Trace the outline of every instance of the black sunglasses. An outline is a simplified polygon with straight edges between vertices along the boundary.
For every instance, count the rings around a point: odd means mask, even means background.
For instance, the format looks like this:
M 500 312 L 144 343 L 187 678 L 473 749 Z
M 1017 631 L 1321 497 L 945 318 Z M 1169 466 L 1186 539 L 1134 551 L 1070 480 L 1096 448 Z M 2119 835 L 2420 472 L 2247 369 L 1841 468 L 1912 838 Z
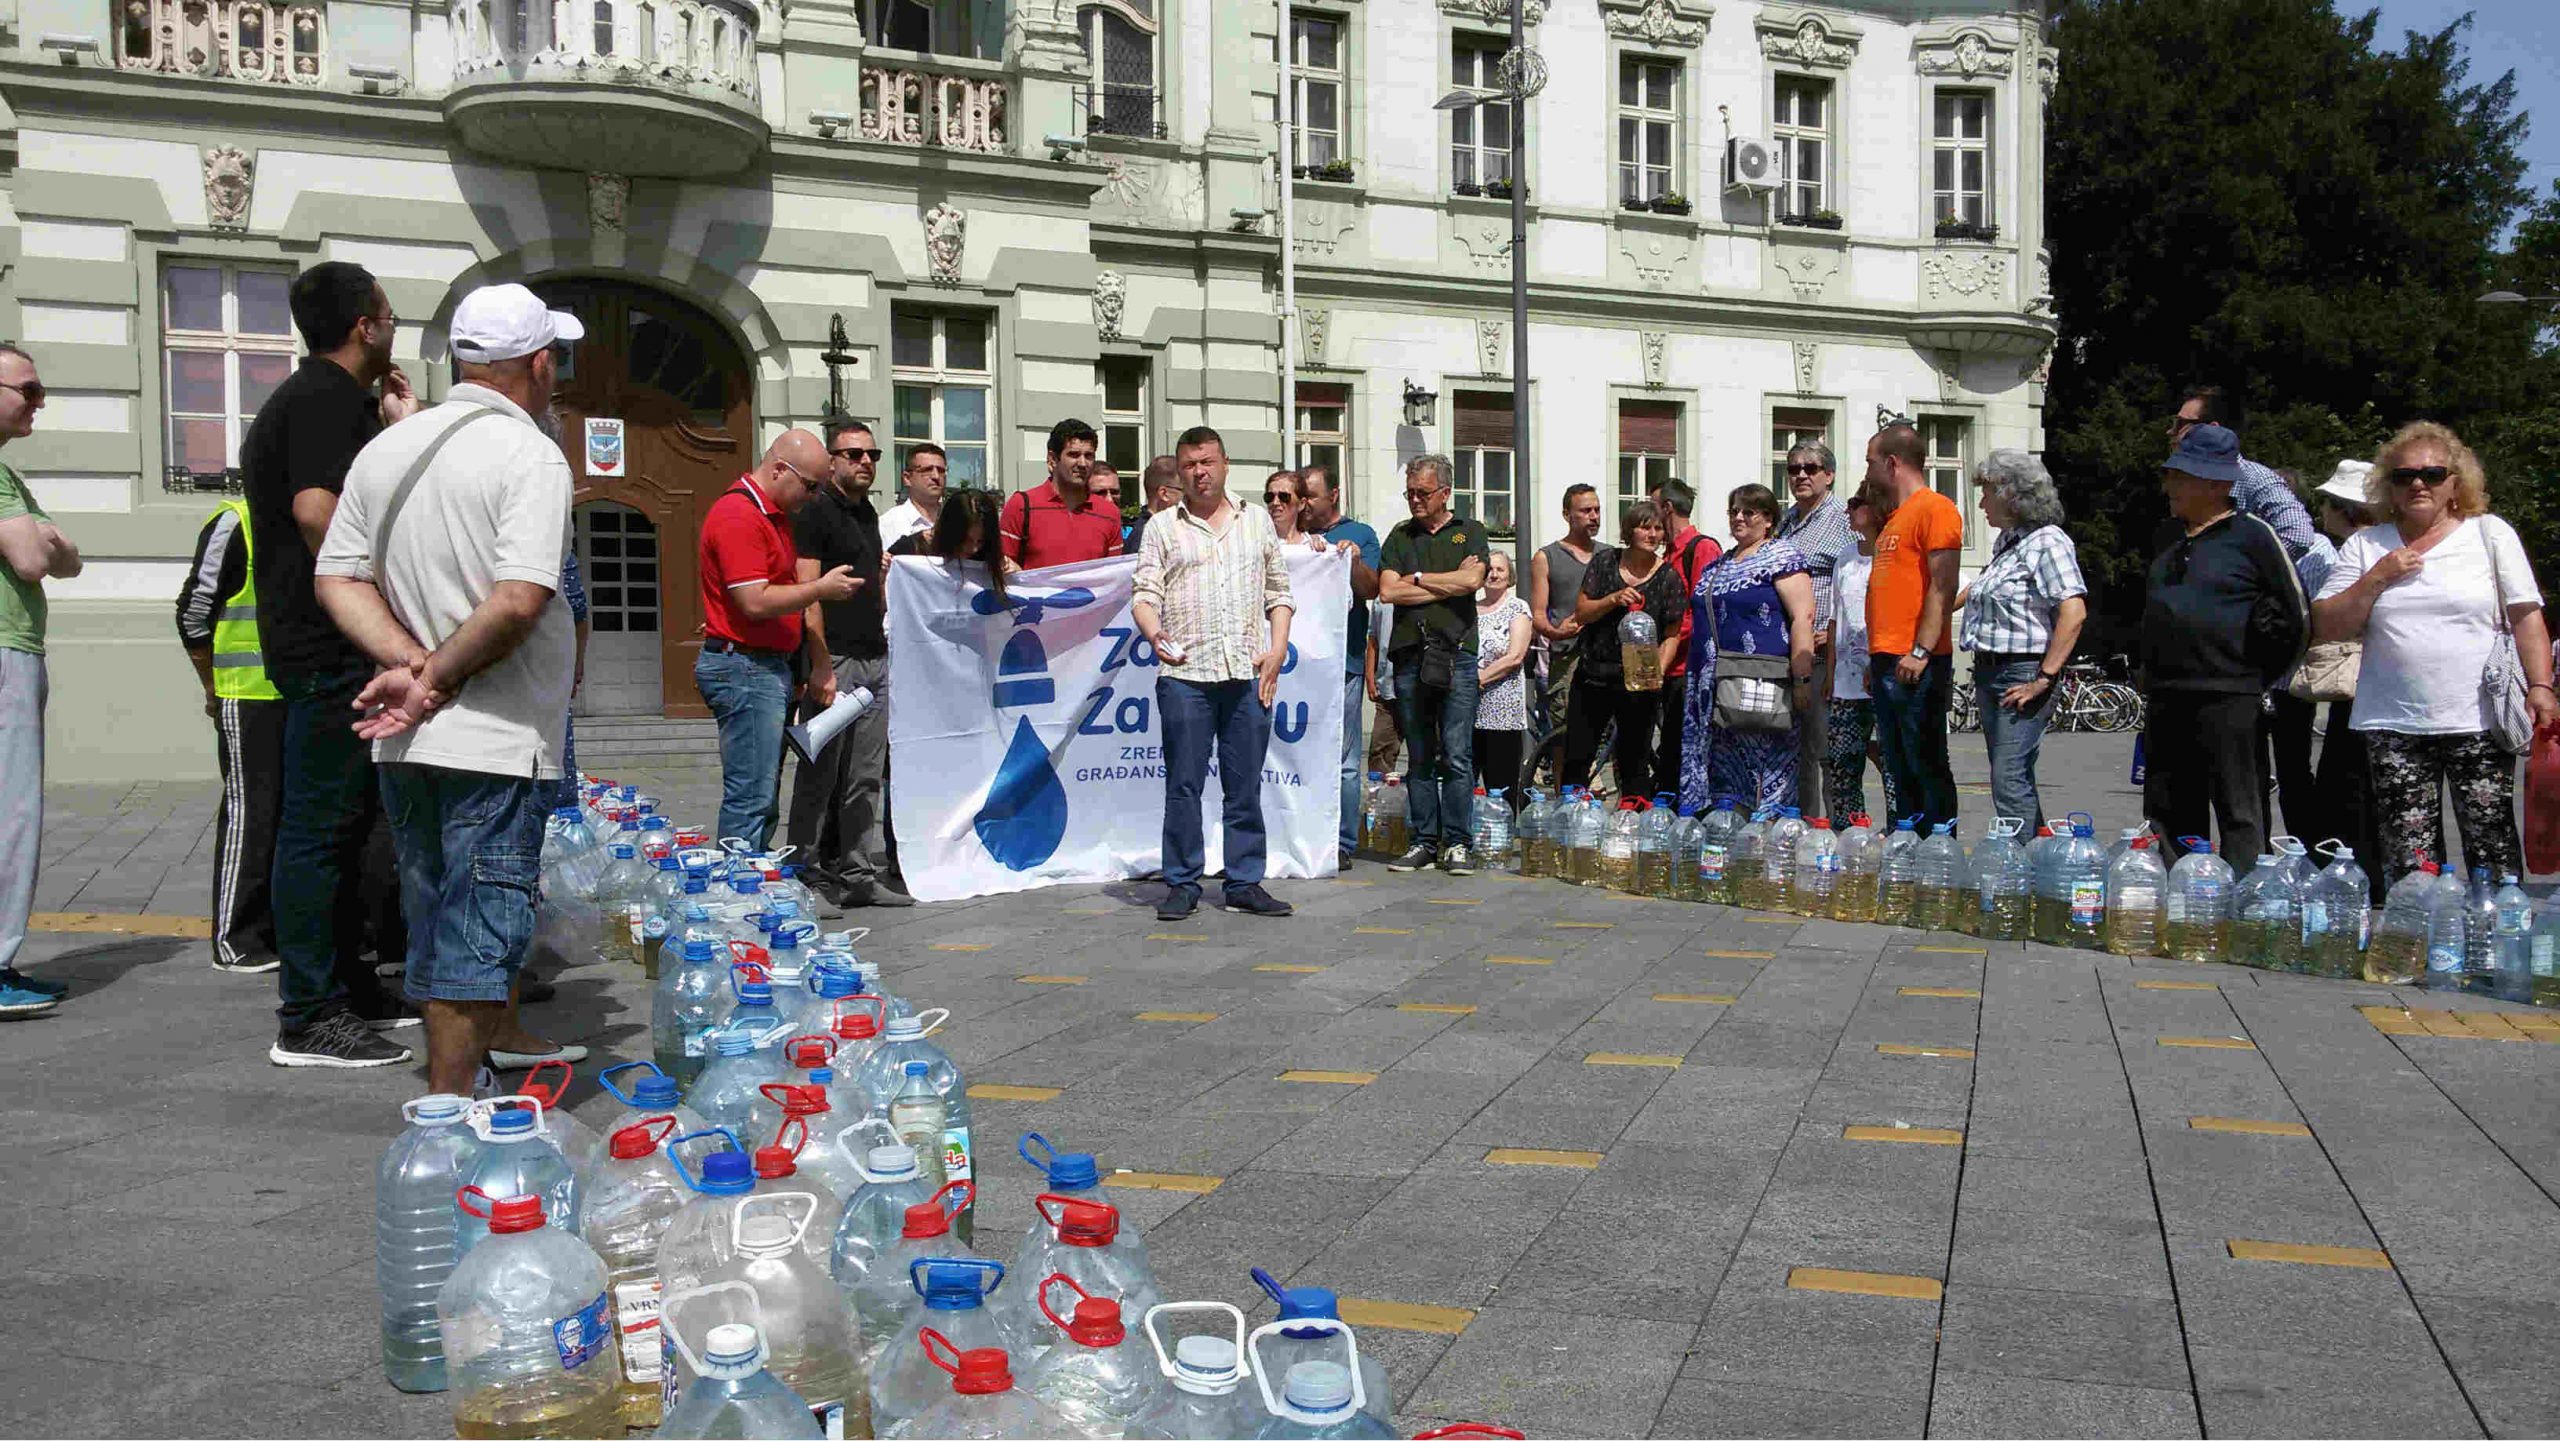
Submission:
M 0 383 L 0 389 L 16 390 L 29 404 L 42 404 L 46 397 L 46 390 L 41 380 L 22 383 Z
M 842 459 L 876 462 L 881 458 L 884 452 L 880 448 L 846 447 L 831 450 L 829 454 Z
M 1286 491 L 1270 491 L 1265 493 L 1264 498 L 1266 504 L 1283 502 L 1296 503 L 1300 498 L 1293 493 Z
M 1787 475 L 1807 475 L 1823 473 L 1827 468 L 1816 464 L 1802 464 L 1788 463 L 1785 468 Z
M 2401 467 L 2393 469 L 2389 474 L 2390 482 L 2396 486 L 2406 486 L 2422 482 L 2430 488 L 2442 485 L 2451 477 L 2450 468 L 2443 466 Z

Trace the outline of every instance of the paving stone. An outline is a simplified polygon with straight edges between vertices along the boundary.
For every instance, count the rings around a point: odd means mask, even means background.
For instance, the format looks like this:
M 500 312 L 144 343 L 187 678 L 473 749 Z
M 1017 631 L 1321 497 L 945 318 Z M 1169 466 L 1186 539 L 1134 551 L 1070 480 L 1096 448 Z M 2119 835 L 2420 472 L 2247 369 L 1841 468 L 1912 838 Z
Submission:
M 1949 1281 L 2006 1288 L 2168 1298 L 2173 1294 L 2168 1260 L 2156 1221 L 2147 1211 L 1999 1210 L 1966 1202 L 1958 1211 Z
M 2434 1345 L 2398 1274 L 2391 1270 L 2239 1260 L 2230 1256 L 2227 1236 L 2171 1234 L 2168 1245 L 2184 1330 L 2193 1344 L 2283 1351 L 2306 1355 L 2356 1356 L 2383 1353 L 2434 1351 Z M 2296 1238 L 2243 1235 L 2238 1238 L 2292 1240 Z
M 1940 1370 L 2087 1382 L 2154 1390 L 2187 1390 L 2189 1377 L 2178 1340 L 2177 1305 L 2166 1298 L 2043 1291 L 1951 1281 L 1947 1289 L 1944 1335 L 1938 1358 Z
M 1917 1438 L 1927 1433 L 1929 1389 L 1925 1376 L 1915 1379 L 1891 1394 L 1862 1394 L 1786 1387 L 1772 1384 L 1699 1381 L 1684 1377 L 1674 1385 L 1651 1434 L 1658 1437 L 1739 1438 L 1776 1437 L 1826 1438 L 1830 1437 Z
M 1650 1432 L 1694 1331 L 1691 1325 L 1505 1307 L 1482 1311 L 1443 1356 L 1409 1404 L 1432 1414 L 1498 1417 L 1512 1428 L 1543 1435 L 1642 1435 Z
M 2306 1355 L 2275 1350 L 2194 1345 L 2190 1351 L 2203 1426 L 2210 1436 L 2266 1437 L 2317 1436 L 2398 1438 L 2482 1436 L 2484 1431 L 2451 1376 L 2433 1353 L 2371 1353 L 2359 1356 Z
M 1929 1404 L 1929 1436 L 1953 1438 L 1996 1438 L 2043 1434 L 2101 1438 L 2195 1437 L 2201 1435 L 2194 1396 L 2183 1390 L 2162 1390 L 1941 1370 Z
M 1935 1362 L 1940 1306 L 1933 1302 L 1887 1297 L 1785 1289 L 1786 1262 L 1780 1260 L 1730 1267 L 1681 1373 L 1681 1381 L 1761 1386 L 1778 1376 L 1831 1391 L 1885 1397 L 1917 1396 L 1924 1412 L 1927 1380 Z M 1798 1257 L 1805 1264 L 1829 1264 L 1827 1257 Z

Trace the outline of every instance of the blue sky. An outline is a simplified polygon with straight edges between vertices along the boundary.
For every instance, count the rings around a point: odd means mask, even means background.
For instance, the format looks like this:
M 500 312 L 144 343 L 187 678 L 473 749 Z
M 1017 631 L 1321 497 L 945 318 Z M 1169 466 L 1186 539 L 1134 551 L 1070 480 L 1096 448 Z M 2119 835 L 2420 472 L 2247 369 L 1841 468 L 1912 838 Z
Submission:
M 2382 15 L 2376 42 L 2386 48 L 2399 49 L 2404 30 L 2434 32 L 2469 11 L 2475 18 L 2464 38 L 2473 63 L 2471 81 L 2484 84 L 2510 69 L 2516 75 L 2519 108 L 2533 121 L 2522 151 L 2530 166 L 2525 184 L 2537 194 L 2548 192 L 2560 175 L 2560 0 L 2339 0 L 2339 10 L 2353 16 L 2378 7 Z

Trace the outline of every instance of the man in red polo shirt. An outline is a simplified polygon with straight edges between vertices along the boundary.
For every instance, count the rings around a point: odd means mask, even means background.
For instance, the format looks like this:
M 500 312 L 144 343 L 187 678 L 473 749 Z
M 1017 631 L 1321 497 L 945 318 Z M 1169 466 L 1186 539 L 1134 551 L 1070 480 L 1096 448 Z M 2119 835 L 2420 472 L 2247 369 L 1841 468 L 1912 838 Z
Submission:
M 1114 497 L 1092 492 L 1090 483 L 1098 441 L 1095 430 L 1083 420 L 1068 418 L 1054 426 L 1048 440 L 1048 479 L 1034 489 L 1009 496 L 1000 512 L 1002 555 L 1026 570 L 1122 555 L 1121 521 Z
M 705 635 L 695 669 L 696 685 L 718 724 L 723 774 L 718 833 L 763 848 L 778 817 L 778 784 L 787 713 L 805 672 L 811 699 L 822 705 L 833 699 L 833 669 L 798 664 L 817 641 L 804 634 L 803 612 L 814 603 L 845 601 L 864 583 L 844 564 L 807 583 L 797 581 L 797 556 L 790 516 L 808 500 L 829 466 L 826 448 L 815 434 L 794 428 L 775 439 L 760 464 L 712 504 L 699 529 L 699 567 Z

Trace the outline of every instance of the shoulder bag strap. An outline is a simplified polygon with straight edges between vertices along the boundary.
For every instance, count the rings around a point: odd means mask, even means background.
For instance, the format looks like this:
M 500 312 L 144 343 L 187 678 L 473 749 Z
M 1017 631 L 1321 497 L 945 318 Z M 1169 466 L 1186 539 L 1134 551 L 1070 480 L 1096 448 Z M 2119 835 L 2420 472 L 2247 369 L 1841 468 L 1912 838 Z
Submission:
M 2496 517 L 2483 514 L 2479 519 L 2484 544 L 2492 568 L 2494 617 L 2497 630 L 2501 635 L 2512 635 L 2512 628 L 2508 614 L 2508 604 L 2499 557 L 2499 546 L 2494 532 L 2488 526 Z
M 474 406 L 472 413 L 449 425 L 423 448 L 393 492 L 374 530 L 372 557 L 374 579 L 377 589 L 382 588 L 389 540 L 395 523 L 417 485 L 441 449 L 463 429 L 480 420 L 498 414 L 494 409 Z

